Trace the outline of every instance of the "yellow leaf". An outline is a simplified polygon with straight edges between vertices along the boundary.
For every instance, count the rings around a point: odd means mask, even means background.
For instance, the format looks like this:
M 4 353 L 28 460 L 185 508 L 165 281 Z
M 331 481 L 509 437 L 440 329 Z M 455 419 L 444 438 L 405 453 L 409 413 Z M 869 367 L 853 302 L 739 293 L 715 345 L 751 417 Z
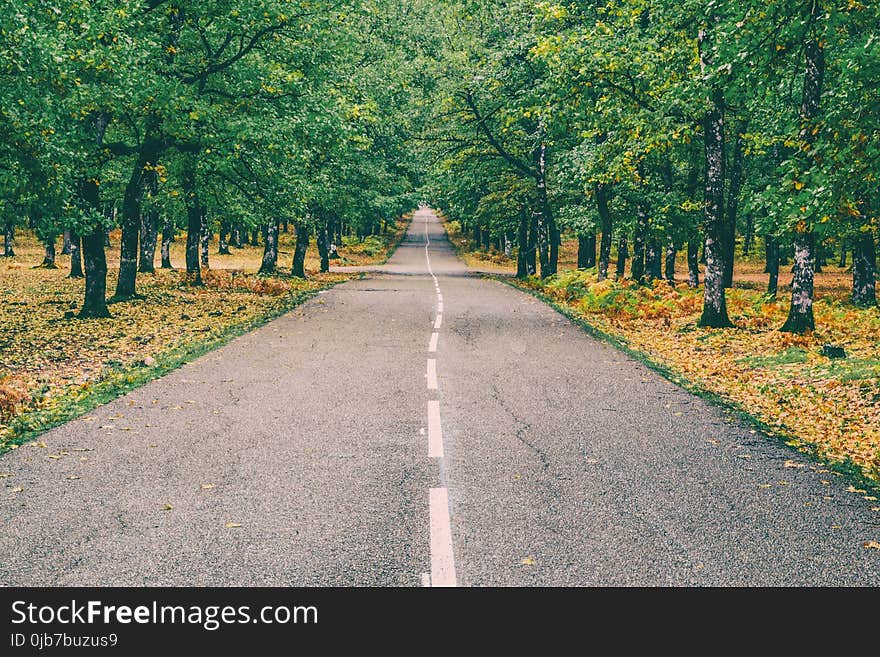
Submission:
M 173 506 L 171 504 L 167 503 L 163 505 L 163 510 L 168 511 L 172 510 L 173 508 Z
M 525 558 L 521 561 L 522 565 L 531 566 L 535 565 L 536 563 L 535 559 L 530 556 Z
M 784 467 L 787 468 L 801 468 L 805 467 L 805 464 L 798 463 L 792 460 L 786 460 L 784 463 Z
M 70 475 L 66 478 L 69 480 L 76 480 L 80 478 L 79 476 L 75 475 Z
M 880 542 L 879 542 L 875 540 L 869 540 L 863 544 L 863 548 L 864 547 L 868 549 L 875 549 L 880 550 Z
M 10 473 L 0 473 L 0 479 L 3 479 L 11 477 L 13 475 Z
M 199 487 L 204 490 L 209 490 L 215 488 L 215 484 L 211 483 L 204 483 Z
M 848 492 L 861 494 L 865 494 L 867 491 L 864 489 L 858 489 L 851 485 L 847 487 L 846 491 Z
M 19 486 L 17 487 L 11 488 L 10 491 L 12 493 L 18 493 L 23 491 L 24 490 L 23 487 Z
M 227 522 L 225 525 L 226 528 L 240 528 L 242 525 L 239 523 L 231 522 Z

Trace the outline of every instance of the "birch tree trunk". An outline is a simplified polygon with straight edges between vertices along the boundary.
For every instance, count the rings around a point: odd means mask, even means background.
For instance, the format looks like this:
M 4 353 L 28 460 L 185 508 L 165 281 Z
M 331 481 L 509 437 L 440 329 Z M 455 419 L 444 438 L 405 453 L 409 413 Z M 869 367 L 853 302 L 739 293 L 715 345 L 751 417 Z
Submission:
M 265 233 L 264 246 L 264 252 L 260 268 L 258 274 L 263 275 L 273 275 L 276 270 L 278 255 L 278 240 L 280 225 L 280 221 L 276 219 L 267 226 Z
M 815 239 L 810 221 L 806 217 L 795 226 L 794 253 L 794 265 L 791 300 L 788 318 L 780 330 L 784 332 L 801 333 L 814 330 L 815 326 L 813 311 L 814 262 Z M 800 134 L 800 140 L 811 147 L 814 142 L 813 125 L 819 113 L 825 64 L 823 47 L 817 35 L 809 35 L 804 48 L 806 69 L 804 79 L 801 111 L 802 127 Z M 814 19 L 819 11 L 818 1 L 813 0 L 811 11 Z

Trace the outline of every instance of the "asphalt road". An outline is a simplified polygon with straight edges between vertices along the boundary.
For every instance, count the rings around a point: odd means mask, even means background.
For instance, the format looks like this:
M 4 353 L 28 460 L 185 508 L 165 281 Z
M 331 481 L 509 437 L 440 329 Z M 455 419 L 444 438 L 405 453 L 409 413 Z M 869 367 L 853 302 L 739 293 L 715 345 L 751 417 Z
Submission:
M 41 437 L 37 446 L 24 446 L 0 458 L 0 518 L 0 584 L 7 585 L 540 585 L 879 585 L 880 551 L 863 548 L 867 540 L 880 540 L 880 515 L 840 478 L 762 436 L 607 345 L 598 342 L 538 300 L 502 284 L 472 276 L 455 257 L 434 215 L 420 210 L 406 239 L 387 265 L 363 279 L 335 287 L 295 311 L 174 372 Z

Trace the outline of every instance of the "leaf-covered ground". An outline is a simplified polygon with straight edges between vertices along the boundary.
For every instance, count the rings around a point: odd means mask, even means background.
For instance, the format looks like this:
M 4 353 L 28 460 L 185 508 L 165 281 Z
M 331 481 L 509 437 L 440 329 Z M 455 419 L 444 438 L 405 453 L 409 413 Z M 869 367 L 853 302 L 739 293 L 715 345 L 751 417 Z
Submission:
M 195 354 L 293 307 L 320 289 L 355 276 L 341 273 L 320 274 L 317 253 L 312 246 L 306 260 L 307 280 L 284 276 L 256 277 L 262 255 L 262 246 L 247 246 L 227 256 L 216 255 L 216 243 L 211 245 L 210 270 L 203 272 L 204 288 L 186 286 L 183 272 L 183 240 L 178 239 L 172 249 L 172 262 L 178 269 L 138 275 L 138 291 L 144 298 L 110 305 L 113 318 L 82 320 L 74 318 L 82 301 L 83 281 L 68 279 L 69 257 L 58 255 L 58 269 L 33 268 L 42 261 L 43 251 L 33 235 L 22 232 L 16 238 L 16 258 L 0 258 L 0 447 L 17 441 L 21 436 L 85 410 L 98 397 L 106 397 L 170 369 Z M 406 222 L 400 221 L 389 236 L 347 240 L 339 248 L 340 259 L 332 264 L 363 265 L 382 262 L 405 231 Z M 118 235 L 113 235 L 107 252 L 109 265 L 108 290 L 112 294 L 118 271 Z M 290 271 L 294 235 L 283 234 L 280 241 L 279 272 Z
M 565 239 L 561 251 L 559 275 L 548 281 L 532 278 L 520 285 L 541 292 L 593 326 L 672 371 L 673 376 L 712 393 L 748 412 L 781 436 L 791 436 L 814 447 L 824 457 L 839 461 L 852 460 L 869 479 L 880 480 L 880 308 L 858 309 L 847 302 L 850 274 L 832 266 L 817 276 L 816 332 L 802 337 L 777 331 L 787 316 L 790 272 L 780 271 L 780 299 L 769 302 L 763 294 L 767 281 L 758 262 L 737 262 L 735 287 L 727 293 L 728 310 L 737 329 L 706 329 L 696 326 L 702 307 L 702 289 L 692 290 L 683 283 L 684 262 L 678 262 L 679 283 L 672 287 L 663 280 L 651 286 L 638 286 L 626 280 L 597 282 L 595 271 L 575 271 L 576 240 Z M 454 233 L 451 237 L 468 263 L 480 269 L 509 274 L 515 272 L 515 263 L 501 254 L 474 253 L 472 241 Z M 831 359 L 821 354 L 824 344 L 840 346 L 846 350 L 846 359 Z

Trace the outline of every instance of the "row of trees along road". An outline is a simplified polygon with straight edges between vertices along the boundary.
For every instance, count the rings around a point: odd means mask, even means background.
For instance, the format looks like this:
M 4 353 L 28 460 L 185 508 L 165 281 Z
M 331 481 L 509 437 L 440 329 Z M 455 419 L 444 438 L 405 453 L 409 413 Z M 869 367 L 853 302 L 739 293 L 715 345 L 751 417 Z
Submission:
M 793 259 L 792 303 L 783 331 L 802 332 L 813 329 L 813 284 L 815 267 L 835 248 L 844 263 L 852 253 L 852 303 L 875 306 L 876 247 L 880 198 L 877 181 L 880 153 L 880 3 L 845 0 L 595 0 L 585 1 L 483 0 L 433 3 L 432 14 L 438 30 L 430 47 L 436 127 L 424 139 L 443 154 L 434 164 L 433 190 L 447 214 L 484 241 L 518 246 L 518 276 L 555 274 L 560 231 L 567 228 L 578 234 L 580 267 L 597 267 L 599 280 L 607 277 L 613 247 L 617 248 L 619 275 L 628 259 L 633 280 L 648 281 L 671 275 L 677 252 L 686 248 L 690 283 L 698 285 L 700 250 L 705 249 L 703 326 L 730 327 L 724 290 L 732 285 L 737 234 L 748 253 L 759 235 L 766 246 L 769 293 L 775 296 L 780 259 Z
M 221 250 L 247 233 L 263 232 L 266 247 L 261 272 L 275 272 L 279 224 L 294 224 L 298 240 L 291 272 L 301 276 L 309 235 L 316 232 L 325 270 L 330 237 L 345 228 L 368 233 L 379 219 L 397 216 L 414 205 L 418 168 L 406 147 L 413 68 L 406 52 L 407 3 L 384 0 L 272 0 L 180 2 L 176 0 L 5 0 L 0 7 L 0 219 L 10 254 L 15 227 L 30 226 L 47 245 L 47 264 L 52 265 L 56 237 L 66 232 L 72 256 L 71 276 L 86 278 L 81 317 L 107 317 L 106 230 L 121 227 L 119 278 L 112 298 L 119 301 L 136 297 L 138 273 L 152 272 L 158 247 L 163 267 L 171 267 L 167 249 L 176 231 L 186 230 L 186 267 L 191 284 L 198 285 L 208 237 L 218 230 Z
M 880 4 L 853 0 L 271 0 L 182 2 L 171 0 L 6 0 L 0 7 L 0 218 L 9 246 L 15 227 L 29 224 L 46 243 L 49 262 L 57 235 L 67 231 L 74 254 L 71 276 L 85 275 L 84 317 L 107 316 L 105 230 L 121 226 L 120 271 L 113 299 L 136 296 L 138 272 L 150 272 L 157 247 L 168 267 L 168 245 L 176 230 L 186 229 L 186 270 L 197 285 L 207 236 L 219 231 L 221 249 L 254 229 L 265 233 L 264 274 L 276 270 L 278 225 L 292 223 L 298 234 L 292 273 L 302 275 L 306 241 L 316 232 L 325 267 L 329 238 L 343 223 L 364 233 L 380 217 L 395 216 L 427 197 L 474 233 L 517 252 L 518 276 L 555 274 L 562 231 L 578 235 L 578 264 L 606 278 L 615 249 L 618 273 L 645 282 L 672 275 L 676 253 L 686 249 L 690 284 L 699 285 L 701 252 L 705 261 L 703 326 L 729 327 L 724 290 L 732 285 L 738 234 L 747 253 L 760 237 L 766 249 L 769 293 L 775 295 L 780 261 L 794 261 L 788 332 L 812 330 L 814 269 L 834 248 L 844 261 L 852 253 L 853 303 L 874 306 L 879 195 L 876 175 L 880 153 Z

